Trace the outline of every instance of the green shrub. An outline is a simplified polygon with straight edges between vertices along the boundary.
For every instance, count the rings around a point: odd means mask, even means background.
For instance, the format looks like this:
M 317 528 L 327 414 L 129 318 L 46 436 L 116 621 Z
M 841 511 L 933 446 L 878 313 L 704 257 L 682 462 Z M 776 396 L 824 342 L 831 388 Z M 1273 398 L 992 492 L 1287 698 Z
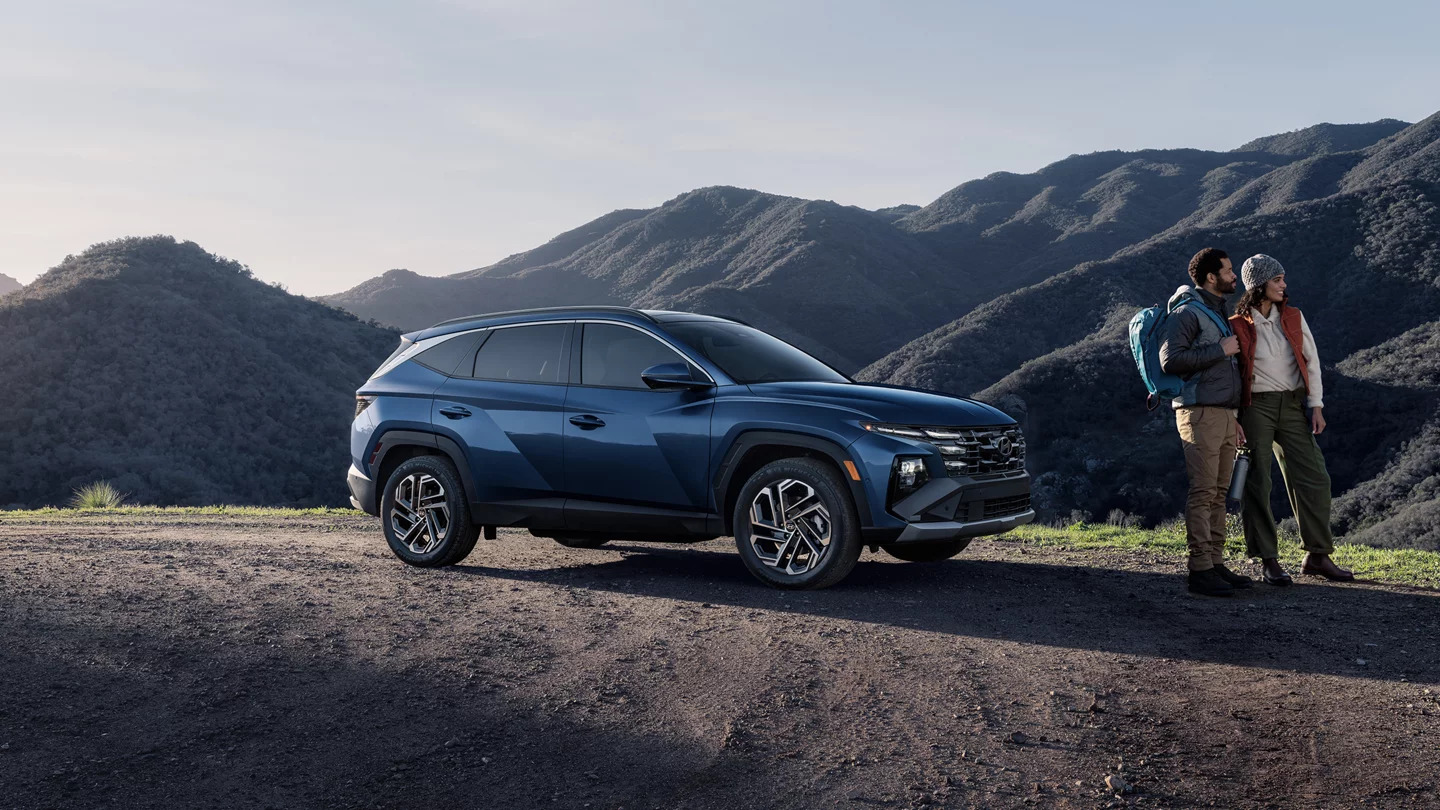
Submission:
M 99 481 L 87 485 L 76 490 L 70 502 L 71 507 L 77 509 L 110 509 L 122 506 L 126 496 L 107 481 Z

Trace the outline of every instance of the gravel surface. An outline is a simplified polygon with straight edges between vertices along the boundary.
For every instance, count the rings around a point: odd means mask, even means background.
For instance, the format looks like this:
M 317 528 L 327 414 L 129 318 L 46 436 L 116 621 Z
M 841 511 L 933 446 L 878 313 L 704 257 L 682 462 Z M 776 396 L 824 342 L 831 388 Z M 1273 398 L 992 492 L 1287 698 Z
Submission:
M 813 594 L 771 591 L 748 576 L 728 539 L 689 546 L 622 545 L 575 551 L 510 530 L 479 544 L 466 563 L 448 570 L 409 569 L 391 556 L 371 518 L 250 518 L 160 515 L 0 522 L 0 807 L 472 807 L 479 808 L 1256 807 L 1440 807 L 1440 592 L 1369 584 L 1333 585 L 1311 578 L 1218 601 L 1186 595 L 1178 561 L 1141 554 L 1044 551 L 999 539 L 981 539 L 955 561 L 910 565 L 869 553 L 841 586 Z

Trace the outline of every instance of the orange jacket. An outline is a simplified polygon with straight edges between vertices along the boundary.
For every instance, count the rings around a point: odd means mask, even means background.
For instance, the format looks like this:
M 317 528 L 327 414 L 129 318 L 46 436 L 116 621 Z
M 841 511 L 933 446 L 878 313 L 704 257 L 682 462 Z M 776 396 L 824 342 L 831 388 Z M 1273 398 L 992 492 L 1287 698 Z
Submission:
M 1230 316 L 1230 324 L 1239 341 L 1242 384 L 1242 408 L 1252 404 L 1252 388 L 1254 376 L 1254 356 L 1257 339 L 1255 326 L 1248 308 L 1243 312 Z M 1300 310 L 1283 303 L 1273 305 L 1280 307 L 1280 322 L 1282 331 L 1291 347 L 1307 391 L 1310 389 L 1308 367 L 1304 354 L 1304 340 Z

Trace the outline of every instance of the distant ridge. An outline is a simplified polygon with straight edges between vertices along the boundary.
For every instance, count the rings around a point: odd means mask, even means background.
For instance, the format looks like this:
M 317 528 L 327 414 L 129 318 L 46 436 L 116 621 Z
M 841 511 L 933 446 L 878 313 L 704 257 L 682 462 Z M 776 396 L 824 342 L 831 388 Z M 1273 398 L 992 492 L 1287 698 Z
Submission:
M 1411 126 L 1409 122 L 1393 119 L 1382 119 L 1374 122 L 1357 124 L 1338 124 L 1324 123 L 1289 132 L 1256 139 L 1237 148 L 1234 152 L 1264 152 L 1281 155 L 1313 156 L 1364 149 Z
M 15 290 L 21 289 L 23 285 L 21 283 L 5 274 L 0 274 L 0 295 L 4 295 Z
M 357 314 L 408 330 L 448 317 L 514 307 L 591 303 L 679 308 L 700 306 L 733 311 L 846 369 L 857 370 L 926 330 L 958 317 L 989 300 L 1198 219 L 1240 216 L 1334 191 L 1339 175 L 1311 173 L 1274 181 L 1275 191 L 1262 191 L 1254 182 L 1343 146 L 1367 145 L 1394 134 L 1404 122 L 1382 121 L 1371 124 L 1328 125 L 1258 140 L 1242 153 L 1183 149 L 1103 152 L 1073 156 L 1028 175 L 1001 173 L 960 185 L 927 206 L 902 205 L 875 211 L 724 186 L 696 189 L 652 209 L 616 211 L 493 265 L 440 278 L 390 273 L 323 299 Z M 824 306 L 829 318 L 797 317 L 796 301 L 809 311 Z M 1357 152 L 1347 169 L 1364 160 Z

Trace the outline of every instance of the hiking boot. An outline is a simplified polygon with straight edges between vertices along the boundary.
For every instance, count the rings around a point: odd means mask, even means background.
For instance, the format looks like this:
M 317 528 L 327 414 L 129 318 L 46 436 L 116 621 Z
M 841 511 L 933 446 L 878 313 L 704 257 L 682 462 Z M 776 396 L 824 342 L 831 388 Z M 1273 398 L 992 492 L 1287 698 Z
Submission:
M 1282 587 L 1291 585 L 1293 581 L 1291 577 L 1280 564 L 1277 558 L 1263 558 L 1262 563 L 1263 580 L 1268 584 Z
M 1212 570 L 1218 573 L 1233 589 L 1237 590 L 1250 589 L 1253 585 L 1253 580 L 1248 576 L 1237 574 L 1231 571 L 1222 564 L 1217 564 L 1213 566 Z
M 1234 595 L 1234 589 L 1215 568 L 1199 571 L 1192 571 L 1188 574 L 1187 583 L 1189 592 L 1207 596 L 1226 597 Z
M 1307 553 L 1302 564 L 1301 573 L 1308 575 L 1322 576 L 1331 581 L 1342 582 L 1354 582 L 1354 576 L 1352 571 L 1340 567 L 1327 555 L 1311 553 Z

